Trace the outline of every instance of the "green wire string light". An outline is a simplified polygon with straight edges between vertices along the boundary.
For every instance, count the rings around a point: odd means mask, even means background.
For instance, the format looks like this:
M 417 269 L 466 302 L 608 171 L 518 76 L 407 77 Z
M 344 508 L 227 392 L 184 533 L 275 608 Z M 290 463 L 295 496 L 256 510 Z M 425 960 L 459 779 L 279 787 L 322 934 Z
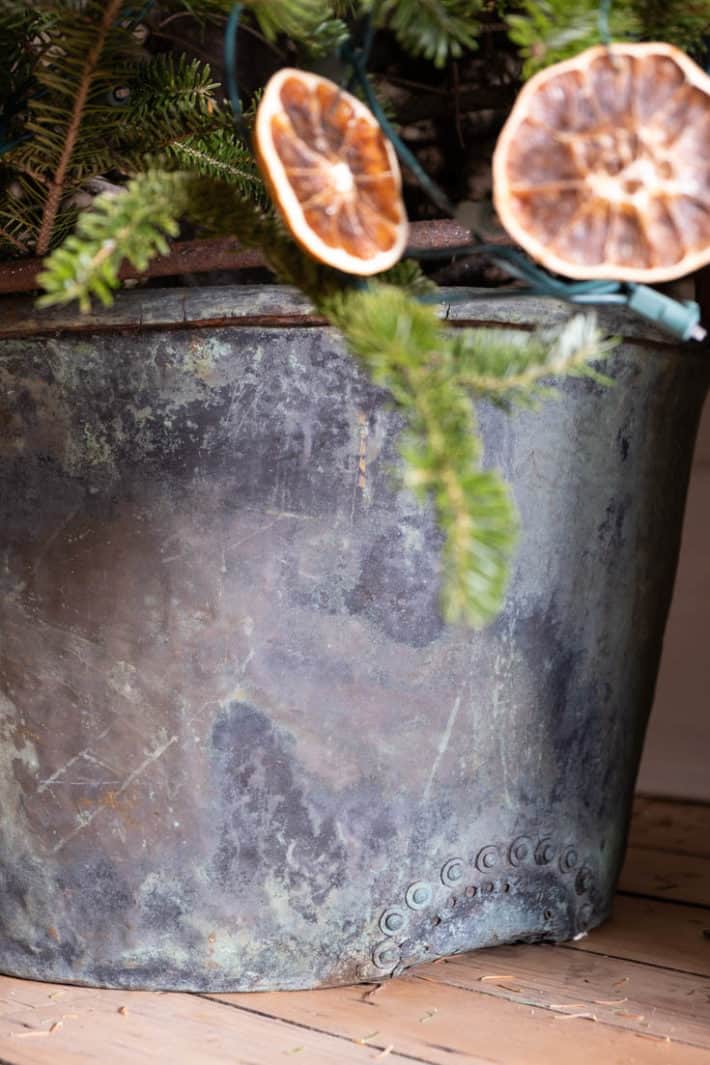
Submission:
M 600 0 L 598 15 L 598 26 L 600 39 L 604 45 L 608 47 L 611 42 L 609 19 L 611 7 L 611 0 Z

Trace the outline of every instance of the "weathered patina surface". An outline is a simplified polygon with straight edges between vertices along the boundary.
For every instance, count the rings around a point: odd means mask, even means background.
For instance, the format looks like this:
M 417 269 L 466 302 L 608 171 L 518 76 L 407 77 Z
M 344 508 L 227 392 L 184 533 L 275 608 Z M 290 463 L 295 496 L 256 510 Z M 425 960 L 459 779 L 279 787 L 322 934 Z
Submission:
M 345 354 L 333 333 L 310 322 L 297 298 L 279 289 L 126 293 L 114 309 L 72 326 L 65 312 L 27 322 L 28 305 L 7 305 L 0 358 L 0 971 L 37 978 L 130 987 L 229 989 L 294 988 L 387 977 L 422 959 L 504 941 L 569 938 L 606 917 L 623 849 L 629 802 L 651 696 L 674 569 L 692 444 L 708 366 L 635 326 L 610 366 L 616 387 L 574 379 L 536 412 L 480 411 L 488 461 L 512 479 L 523 531 L 507 608 L 482 634 L 442 625 L 438 609 L 438 534 L 434 519 L 399 488 L 394 470 L 399 417 Z M 521 323 L 566 313 L 555 304 L 475 302 L 451 307 L 451 318 Z

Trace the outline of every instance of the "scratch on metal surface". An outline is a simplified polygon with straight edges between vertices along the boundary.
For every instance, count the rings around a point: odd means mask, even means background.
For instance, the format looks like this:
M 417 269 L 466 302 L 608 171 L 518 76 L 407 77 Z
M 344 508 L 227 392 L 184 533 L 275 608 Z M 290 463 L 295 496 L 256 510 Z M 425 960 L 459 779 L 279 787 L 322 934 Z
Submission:
M 432 786 L 441 761 L 448 748 L 452 733 L 460 708 L 462 693 L 460 692 L 457 696 L 452 707 L 446 726 L 440 740 L 437 751 L 427 783 L 424 792 L 423 796 L 425 800 L 429 798 Z
M 178 740 L 178 736 L 175 734 L 148 755 L 139 766 L 126 777 L 114 794 L 116 798 L 123 794 L 126 790 L 149 766 L 157 761 Z M 76 827 L 62 839 L 56 843 L 52 850 L 54 854 L 58 853 L 62 848 L 93 822 L 93 820 L 107 807 L 101 806 L 88 813 L 79 815 Z
M 38 551 L 32 567 L 33 574 L 36 574 L 38 568 L 42 560 L 53 543 L 59 536 L 70 524 L 79 512 L 80 508 L 76 507 L 69 512 L 69 513 L 52 532 Z
M 93 740 L 91 744 L 70 758 L 65 765 L 56 770 L 52 775 L 45 780 L 40 781 L 37 791 L 40 794 L 49 788 L 55 783 L 78 761 L 88 756 L 91 752 L 93 746 L 104 738 L 112 728 L 111 724 Z

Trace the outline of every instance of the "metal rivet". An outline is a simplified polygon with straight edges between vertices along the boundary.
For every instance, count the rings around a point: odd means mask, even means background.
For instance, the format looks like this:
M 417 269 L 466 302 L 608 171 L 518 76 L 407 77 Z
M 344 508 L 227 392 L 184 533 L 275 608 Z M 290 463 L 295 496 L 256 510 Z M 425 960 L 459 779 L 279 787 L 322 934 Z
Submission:
M 451 886 L 460 882 L 464 874 L 464 864 L 462 859 L 458 858 L 452 858 L 445 863 L 441 871 L 441 879 L 443 884 L 447 886 Z
M 563 872 L 569 872 L 576 867 L 578 860 L 578 855 L 574 847 L 568 847 L 560 859 L 560 867 Z
M 550 838 L 548 837 L 541 840 L 538 845 L 535 852 L 535 859 L 538 864 L 549 864 L 553 859 L 555 855 L 555 849 Z
M 484 894 L 490 894 L 494 892 L 495 886 L 492 881 L 487 881 L 482 884 L 481 889 Z
M 591 903 L 585 903 L 580 908 L 577 914 L 577 925 L 580 930 L 586 930 L 592 922 L 593 910 Z
M 527 860 L 531 859 L 533 852 L 533 846 L 532 841 L 529 837 L 521 836 L 514 840 L 510 847 L 509 854 L 509 860 L 511 865 L 516 866 Z
M 385 940 L 374 948 L 372 957 L 374 965 L 381 969 L 391 969 L 398 963 L 400 956 L 399 952 L 391 940 Z
M 411 909 L 420 910 L 426 907 L 432 900 L 433 894 L 431 886 L 425 882 L 416 882 L 409 887 L 406 893 L 406 903 Z
M 576 890 L 578 894 L 584 894 L 591 890 L 594 880 L 591 870 L 587 867 L 583 867 L 578 874 L 576 880 Z
M 476 865 L 479 870 L 483 872 L 490 870 L 499 862 L 499 856 L 497 847 L 492 844 L 481 849 L 478 854 L 476 860 Z
M 467 897 L 474 897 L 477 892 L 477 887 L 474 885 L 470 885 L 466 888 L 465 893 Z
M 393 908 L 385 911 L 381 916 L 379 922 L 379 926 L 382 932 L 386 935 L 393 935 L 400 931 L 404 926 L 406 921 L 406 917 L 403 911 L 397 908 Z

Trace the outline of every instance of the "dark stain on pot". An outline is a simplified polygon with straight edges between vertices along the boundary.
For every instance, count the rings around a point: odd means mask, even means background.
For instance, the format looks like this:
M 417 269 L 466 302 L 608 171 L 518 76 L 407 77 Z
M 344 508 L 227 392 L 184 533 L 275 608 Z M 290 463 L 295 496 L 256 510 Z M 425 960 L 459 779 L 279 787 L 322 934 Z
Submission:
M 617 441 L 622 461 L 623 463 L 628 459 L 629 451 L 629 440 L 627 435 L 621 428 L 617 434 Z
M 604 520 L 598 525 L 598 535 L 601 545 L 609 555 L 611 561 L 620 551 L 624 542 L 624 525 L 630 501 L 629 496 L 611 500 L 607 506 Z
M 428 645 L 440 636 L 444 627 L 439 607 L 438 557 L 432 541 L 440 538 L 422 523 L 407 522 L 398 527 L 393 527 L 377 539 L 363 561 L 360 578 L 349 597 L 348 604 L 351 613 L 365 615 L 370 622 L 383 630 L 392 639 L 418 648 Z
M 67 885 L 75 897 L 78 910 L 87 929 L 94 926 L 98 915 L 111 913 L 111 921 L 120 922 L 125 920 L 124 915 L 133 908 L 134 900 L 132 891 L 116 865 L 104 856 L 76 865 L 73 870 L 76 878 L 74 882 Z
M 267 868 L 289 896 L 289 905 L 305 919 L 316 922 L 319 908 L 330 892 L 344 883 L 348 854 L 337 834 L 332 814 L 324 813 L 318 808 L 319 785 L 317 781 L 297 764 L 292 737 L 265 714 L 247 703 L 231 702 L 219 715 L 212 730 L 212 745 L 215 774 L 224 813 L 219 832 L 219 844 L 215 873 L 224 887 L 233 890 L 236 883 L 252 884 Z

